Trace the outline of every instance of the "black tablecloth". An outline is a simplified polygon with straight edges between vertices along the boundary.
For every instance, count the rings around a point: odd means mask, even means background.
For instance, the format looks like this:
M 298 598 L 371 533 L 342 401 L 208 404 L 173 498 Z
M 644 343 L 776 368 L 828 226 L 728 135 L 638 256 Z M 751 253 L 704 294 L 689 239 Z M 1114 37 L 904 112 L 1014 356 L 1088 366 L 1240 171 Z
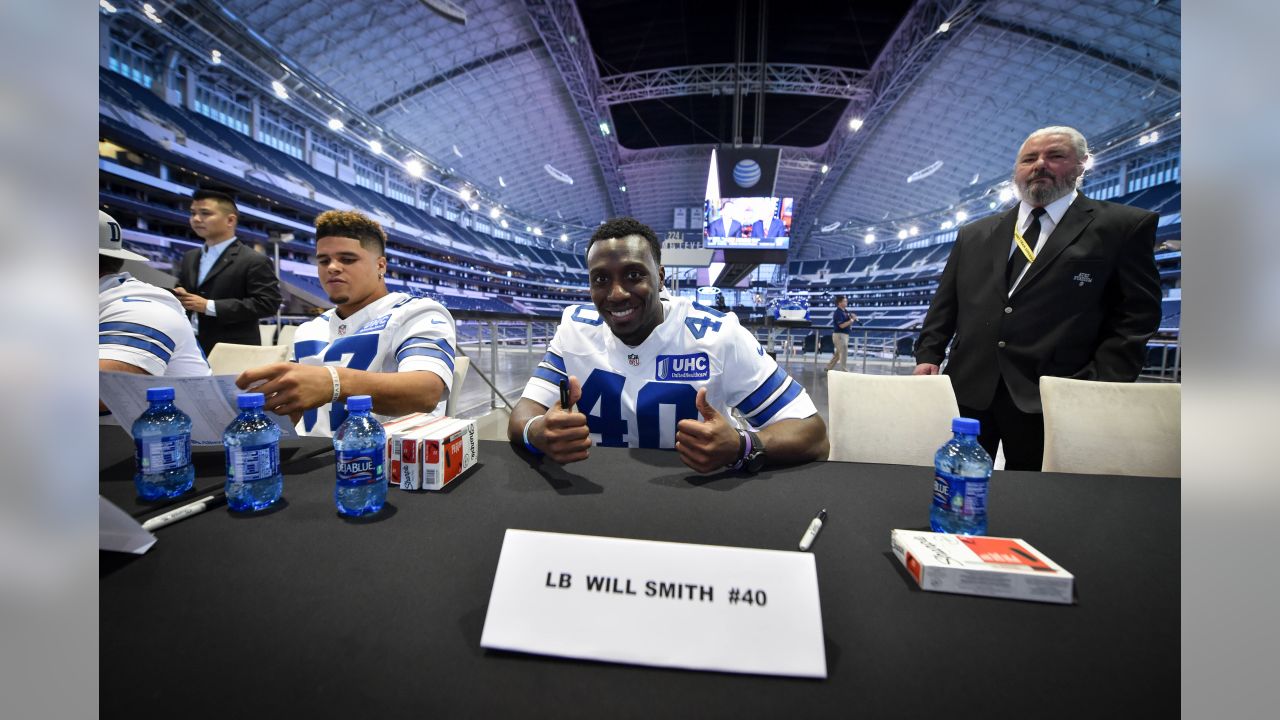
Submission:
M 1179 708 L 1179 492 L 1177 480 L 1000 472 L 991 480 L 989 533 L 1024 538 L 1077 576 L 1078 603 L 1064 606 L 921 592 L 888 549 L 891 528 L 926 528 L 932 480 L 930 468 L 832 463 L 763 472 L 756 477 L 692 475 L 671 452 L 596 448 L 588 461 L 564 469 L 524 458 L 503 443 L 482 442 L 480 467 L 438 494 L 390 491 L 388 506 L 374 518 L 347 521 L 334 512 L 332 454 L 302 458 L 324 444 L 303 440 L 289 464 L 281 507 L 249 518 L 219 508 L 157 531 L 159 543 L 141 558 L 102 552 L 100 591 L 100 706 L 104 717 L 157 714 L 180 708 L 183 717 L 298 716 L 398 716 L 442 712 L 447 716 L 777 717 L 819 712 L 865 717 L 995 717 L 1172 716 Z M 806 680 L 645 668 L 485 651 L 479 644 L 494 571 L 506 528 L 792 550 L 817 510 L 826 507 L 830 517 L 812 550 L 816 554 L 829 678 Z M 103 488 L 118 484 L 132 466 L 105 459 L 129 454 L 123 434 L 102 434 Z

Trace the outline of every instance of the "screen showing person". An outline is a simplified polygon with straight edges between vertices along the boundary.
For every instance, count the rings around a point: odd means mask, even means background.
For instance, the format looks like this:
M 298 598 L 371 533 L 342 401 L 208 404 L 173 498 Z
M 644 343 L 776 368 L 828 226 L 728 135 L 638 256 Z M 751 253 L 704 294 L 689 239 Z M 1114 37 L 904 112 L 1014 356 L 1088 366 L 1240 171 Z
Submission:
M 709 204 L 709 219 L 705 228 L 705 246 L 711 248 L 730 248 L 759 247 L 785 249 L 789 247 L 790 224 L 793 210 L 793 199 L 770 197 L 738 197 L 724 199 L 713 205 Z

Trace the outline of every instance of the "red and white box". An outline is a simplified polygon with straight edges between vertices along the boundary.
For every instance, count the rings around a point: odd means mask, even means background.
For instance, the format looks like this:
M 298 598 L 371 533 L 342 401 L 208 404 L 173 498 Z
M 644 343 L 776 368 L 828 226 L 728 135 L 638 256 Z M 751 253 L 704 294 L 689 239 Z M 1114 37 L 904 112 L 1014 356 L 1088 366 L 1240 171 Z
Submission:
M 382 424 L 386 438 L 385 461 L 387 468 L 386 476 L 390 485 L 399 485 L 401 459 L 400 450 L 400 444 L 396 440 L 409 430 L 432 422 L 436 419 L 423 412 L 419 412 L 390 420 Z
M 948 534 L 894 529 L 891 533 L 891 549 L 923 590 L 1065 604 L 1073 603 L 1073 575 L 1022 539 Z
M 438 417 L 426 423 L 414 426 L 396 434 L 400 463 L 391 481 L 404 490 L 440 490 L 476 464 L 478 457 L 478 439 L 474 420 Z

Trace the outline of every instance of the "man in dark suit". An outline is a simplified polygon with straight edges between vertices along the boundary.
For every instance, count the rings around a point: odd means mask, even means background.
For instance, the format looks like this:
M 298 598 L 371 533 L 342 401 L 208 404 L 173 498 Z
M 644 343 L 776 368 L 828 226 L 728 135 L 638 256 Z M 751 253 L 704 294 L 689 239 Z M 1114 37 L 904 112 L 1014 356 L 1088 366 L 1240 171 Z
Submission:
M 188 251 L 184 256 L 178 270 L 178 284 L 173 293 L 192 317 L 200 346 L 207 355 L 218 342 L 261 345 L 258 319 L 276 314 L 281 302 L 281 295 L 271 260 L 235 238 L 239 210 L 230 194 L 209 189 L 196 189 L 190 209 L 190 224 L 195 234 L 204 240 L 204 247 Z
M 1084 136 L 1070 127 L 1048 127 L 1030 134 L 1018 154 L 1012 176 L 1022 202 L 1012 210 L 961 227 L 916 344 L 917 374 L 938 374 L 948 343 L 954 340 L 946 373 L 951 377 L 961 414 L 981 420 L 980 444 L 994 457 L 999 442 L 1003 439 L 1007 470 L 1040 470 L 1043 451 L 1043 417 L 1038 385 L 1040 376 L 1060 376 L 1091 380 L 1132 382 L 1141 370 L 1147 341 L 1157 330 L 1161 316 L 1161 291 L 1153 252 L 1158 216 L 1142 209 L 1088 199 L 1076 192 L 1089 154 Z

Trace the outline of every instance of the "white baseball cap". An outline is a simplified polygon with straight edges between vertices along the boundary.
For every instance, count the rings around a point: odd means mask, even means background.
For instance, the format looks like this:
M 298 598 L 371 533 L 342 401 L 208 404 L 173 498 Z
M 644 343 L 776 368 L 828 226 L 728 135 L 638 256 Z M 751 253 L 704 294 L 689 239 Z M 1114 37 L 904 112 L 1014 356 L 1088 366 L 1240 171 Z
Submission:
M 99 255 L 122 259 L 146 262 L 148 258 L 140 254 L 124 249 L 122 245 L 122 234 L 120 225 L 116 220 L 106 213 L 99 210 Z

